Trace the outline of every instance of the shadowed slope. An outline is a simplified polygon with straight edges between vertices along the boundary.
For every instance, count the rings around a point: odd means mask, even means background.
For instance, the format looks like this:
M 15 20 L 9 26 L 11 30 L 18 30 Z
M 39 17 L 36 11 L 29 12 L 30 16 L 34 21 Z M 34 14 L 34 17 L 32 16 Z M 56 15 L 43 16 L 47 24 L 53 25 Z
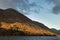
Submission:
M 25 16 L 17 11 L 13 9 L 10 8 L 5 10 L 0 9 L 0 27 L 7 30 L 11 29 L 12 30 L 18 30 L 19 31 L 17 35 L 22 33 L 20 32 L 22 32 L 26 35 L 50 35 L 51 36 L 56 35 L 56 33 L 52 31 L 48 30 L 50 29 L 48 28 L 44 25 L 41 23 L 35 22 Z

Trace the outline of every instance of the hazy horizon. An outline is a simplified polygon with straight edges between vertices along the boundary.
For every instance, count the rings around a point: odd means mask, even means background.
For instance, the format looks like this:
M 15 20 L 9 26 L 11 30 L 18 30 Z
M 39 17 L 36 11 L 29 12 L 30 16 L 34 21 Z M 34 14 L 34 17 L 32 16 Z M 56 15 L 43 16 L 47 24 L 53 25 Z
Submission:
M 59 25 L 60 27 L 60 17 L 59 19 L 60 15 L 59 12 L 60 14 L 60 0 L 0 0 L 0 9 L 14 8 L 15 9 L 19 11 L 20 12 L 21 12 L 29 18 L 35 21 L 36 21 L 40 22 L 44 24 L 48 27 L 50 28 L 54 28 L 58 30 L 60 29 Z

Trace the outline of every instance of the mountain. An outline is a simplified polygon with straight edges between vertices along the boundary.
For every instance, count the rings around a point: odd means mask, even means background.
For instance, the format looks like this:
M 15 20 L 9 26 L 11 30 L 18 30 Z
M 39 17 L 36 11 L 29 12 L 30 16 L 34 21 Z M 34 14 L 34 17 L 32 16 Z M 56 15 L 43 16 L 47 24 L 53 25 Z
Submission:
M 10 8 L 5 10 L 0 9 L 0 35 L 27 35 L 34 36 L 32 35 L 39 36 L 57 36 L 57 33 L 56 33 L 47 27 L 43 24 L 35 21 L 33 21 L 21 13 L 14 9 Z
M 53 28 L 51 30 L 60 35 L 60 30 L 57 30 Z

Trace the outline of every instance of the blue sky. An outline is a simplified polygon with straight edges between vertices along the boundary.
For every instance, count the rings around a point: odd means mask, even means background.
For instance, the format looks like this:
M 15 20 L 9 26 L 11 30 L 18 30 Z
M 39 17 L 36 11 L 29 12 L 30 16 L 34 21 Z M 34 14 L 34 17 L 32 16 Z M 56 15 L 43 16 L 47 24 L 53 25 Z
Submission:
M 60 11 L 60 0 L 0 0 L 0 8 L 2 9 L 13 8 L 19 11 L 20 12 L 21 12 L 28 17 L 33 20 L 36 21 L 40 22 L 46 25 L 47 27 L 51 28 L 60 29 L 60 13 L 59 15 Z

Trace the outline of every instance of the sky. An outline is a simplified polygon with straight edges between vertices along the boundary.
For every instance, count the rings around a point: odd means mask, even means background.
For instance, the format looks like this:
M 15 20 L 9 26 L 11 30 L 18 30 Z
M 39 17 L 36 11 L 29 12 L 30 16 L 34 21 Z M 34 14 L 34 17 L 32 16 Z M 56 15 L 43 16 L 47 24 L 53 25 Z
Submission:
M 43 23 L 45 25 L 50 28 L 54 28 L 58 30 L 60 30 L 60 0 L 0 0 L 0 9 L 3 9 L 12 8 L 17 10 L 32 20 Z

